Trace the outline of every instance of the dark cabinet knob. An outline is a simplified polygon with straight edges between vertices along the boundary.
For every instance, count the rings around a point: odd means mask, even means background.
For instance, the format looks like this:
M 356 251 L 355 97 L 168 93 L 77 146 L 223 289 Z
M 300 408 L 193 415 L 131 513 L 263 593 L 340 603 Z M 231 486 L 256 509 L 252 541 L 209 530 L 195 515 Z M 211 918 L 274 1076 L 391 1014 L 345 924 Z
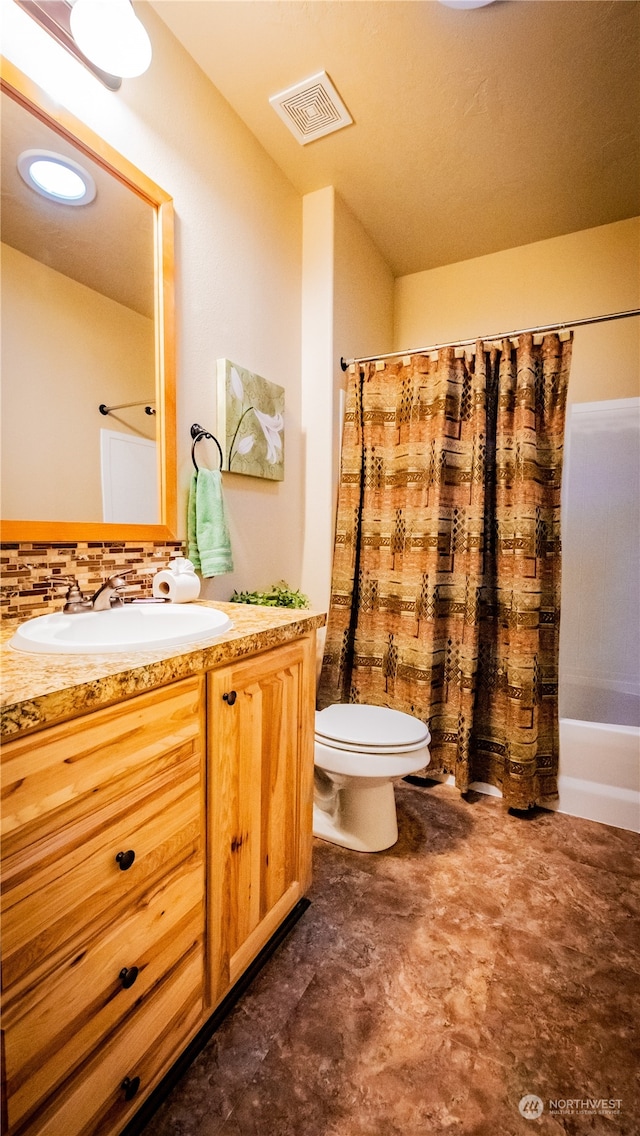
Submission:
M 129 968 L 124 967 L 119 973 L 119 977 L 123 988 L 128 989 L 134 984 L 138 976 L 139 972 L 137 967 L 134 966 Z
M 132 1078 L 126 1077 L 121 1084 L 121 1087 L 124 1091 L 125 1100 L 129 1101 L 134 1098 L 140 1086 L 140 1078 L 137 1076 Z
M 131 867 L 135 859 L 135 853 L 132 849 L 127 851 L 120 851 L 115 858 L 120 868 L 120 870 L 125 871 Z
M 230 707 L 235 703 L 237 696 L 236 690 L 232 690 L 223 694 L 223 699 Z

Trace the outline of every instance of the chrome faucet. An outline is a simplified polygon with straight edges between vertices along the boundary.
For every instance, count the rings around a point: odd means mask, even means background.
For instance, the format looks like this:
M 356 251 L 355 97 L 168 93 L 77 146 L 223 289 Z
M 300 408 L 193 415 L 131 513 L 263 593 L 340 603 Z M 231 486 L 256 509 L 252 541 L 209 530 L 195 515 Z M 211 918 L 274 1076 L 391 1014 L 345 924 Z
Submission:
M 75 614 L 92 611 L 103 611 L 122 606 L 124 602 L 122 597 L 118 594 L 120 589 L 126 585 L 124 577 L 132 573 L 135 569 L 128 569 L 117 573 L 107 578 L 90 598 L 83 595 L 74 576 L 68 575 L 53 577 L 50 582 L 57 584 L 67 584 L 68 588 L 63 609 L 64 614 Z
M 97 611 L 109 610 L 114 607 L 122 606 L 124 602 L 123 598 L 118 594 L 120 589 L 126 585 L 125 576 L 130 574 L 135 570 L 129 569 L 110 576 L 103 582 L 93 595 L 89 601 L 90 606 L 92 610 Z

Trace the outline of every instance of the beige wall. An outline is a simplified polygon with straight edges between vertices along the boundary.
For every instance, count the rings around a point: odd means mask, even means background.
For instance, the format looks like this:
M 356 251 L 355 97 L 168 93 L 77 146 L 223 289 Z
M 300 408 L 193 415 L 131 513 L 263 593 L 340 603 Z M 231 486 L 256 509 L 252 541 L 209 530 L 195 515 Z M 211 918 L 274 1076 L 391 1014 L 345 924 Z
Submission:
M 591 316 L 640 307 L 640 218 L 634 218 L 396 279 L 394 349 L 402 349 Z M 639 392 L 640 318 L 576 329 L 569 396 L 575 402 L 636 396 Z
M 153 322 L 8 246 L 2 245 L 1 277 L 2 287 L 2 514 L 5 519 L 74 520 L 103 521 L 100 467 L 100 431 L 102 427 L 154 438 L 154 422 L 141 407 L 105 417 L 97 409 L 102 402 L 108 405 L 155 397 L 154 338 Z
M 303 204 L 303 324 L 302 357 L 303 416 L 307 471 L 304 519 L 304 587 L 315 606 L 326 609 L 329 600 L 339 462 L 341 393 L 346 381 L 339 358 L 392 348 L 393 275 L 368 235 L 331 186 L 305 196 Z
M 325 608 L 327 603 L 327 579 L 330 575 L 332 549 L 329 535 L 332 523 L 331 494 L 333 435 L 335 418 L 333 325 L 334 321 L 334 268 L 333 245 L 335 217 L 335 195 L 332 187 L 304 196 L 303 204 L 302 319 L 302 422 L 306 468 L 303 526 L 303 589 L 316 607 Z
M 152 38 L 154 55 L 150 70 L 138 79 L 124 80 L 120 92 L 108 92 L 18 8 L 3 24 L 3 53 L 174 197 L 176 215 L 179 504 L 182 534 L 191 467 L 189 427 L 195 421 L 216 432 L 216 359 L 226 357 L 285 387 L 285 481 L 280 483 L 226 474 L 225 489 L 236 571 L 204 585 L 205 598 L 228 598 L 234 588 L 256 588 L 283 577 L 293 586 L 300 586 L 305 472 L 301 434 L 300 354 L 301 239 L 301 198 L 232 110 L 147 4 L 138 9 Z M 10 36 L 14 19 L 23 17 L 24 35 Z
M 340 386 L 345 384 L 344 373 L 338 367 L 340 357 L 350 358 L 393 349 L 393 323 L 394 279 L 390 269 L 358 220 L 336 193 L 334 249 L 335 264 L 334 307 L 334 342 L 336 373 Z

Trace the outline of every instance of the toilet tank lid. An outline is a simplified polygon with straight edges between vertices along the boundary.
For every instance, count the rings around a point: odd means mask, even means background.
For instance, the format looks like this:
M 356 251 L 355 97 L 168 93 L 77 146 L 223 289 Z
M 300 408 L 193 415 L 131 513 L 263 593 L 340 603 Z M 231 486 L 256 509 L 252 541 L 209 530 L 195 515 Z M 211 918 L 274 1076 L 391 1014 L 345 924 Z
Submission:
M 427 744 L 430 739 L 429 729 L 422 721 L 408 714 L 385 707 L 349 703 L 332 705 L 316 713 L 315 722 L 316 736 L 333 741 L 340 741 L 372 749 L 381 749 L 422 743 Z

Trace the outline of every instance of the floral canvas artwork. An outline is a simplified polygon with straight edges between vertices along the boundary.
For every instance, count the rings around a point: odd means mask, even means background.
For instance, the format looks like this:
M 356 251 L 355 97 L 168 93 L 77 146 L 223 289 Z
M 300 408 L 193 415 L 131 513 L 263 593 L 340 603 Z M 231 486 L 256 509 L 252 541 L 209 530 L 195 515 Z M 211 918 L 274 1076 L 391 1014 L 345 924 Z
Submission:
M 224 456 L 223 469 L 236 473 L 275 480 L 284 480 L 284 388 L 265 379 L 226 359 L 217 362 L 218 426 Z

